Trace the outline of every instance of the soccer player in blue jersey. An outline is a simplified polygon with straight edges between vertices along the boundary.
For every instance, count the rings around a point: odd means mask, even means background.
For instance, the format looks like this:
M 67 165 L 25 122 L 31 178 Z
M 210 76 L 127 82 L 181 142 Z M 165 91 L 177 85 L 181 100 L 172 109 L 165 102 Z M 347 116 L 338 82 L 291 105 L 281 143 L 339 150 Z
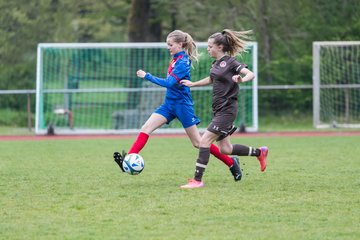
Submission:
M 219 148 L 222 153 L 240 156 L 256 156 L 260 164 L 260 170 L 265 172 L 268 151 L 267 147 L 254 148 L 238 144 L 231 145 L 230 136 L 232 134 L 233 124 L 238 112 L 238 104 L 237 97 L 239 93 L 239 89 L 238 84 L 244 82 L 252 80 L 254 76 L 253 72 L 248 69 L 246 65 L 239 62 L 233 57 L 245 50 L 246 42 L 242 39 L 248 37 L 249 31 L 241 32 L 237 32 L 226 29 L 221 32 L 216 33 L 210 36 L 208 40 L 208 52 L 211 57 L 215 59 L 210 70 L 210 76 L 197 82 L 193 82 L 186 80 L 181 80 L 181 83 L 189 87 L 209 85 L 213 83 L 213 93 L 212 102 L 213 118 L 207 129 L 201 138 L 200 142 L 198 158 L 196 164 L 194 178 L 189 180 L 187 184 L 181 186 L 181 188 L 197 188 L 205 186 L 201 179 L 209 161 L 210 147 L 214 141 L 217 141 Z
M 192 37 L 187 33 L 179 30 L 175 30 L 168 35 L 166 41 L 168 50 L 172 58 L 167 71 L 167 75 L 166 79 L 160 78 L 142 70 L 138 70 L 136 73 L 138 77 L 143 78 L 153 83 L 166 88 L 166 96 L 163 104 L 156 109 L 142 127 L 140 133 L 130 149 L 128 153 L 139 153 L 146 144 L 151 133 L 165 124 L 169 124 L 172 120 L 176 118 L 181 122 L 186 133 L 190 139 L 194 147 L 199 147 L 201 137 L 197 127 L 200 121 L 195 114 L 191 95 L 190 88 L 180 83 L 181 78 L 190 80 L 190 73 L 192 61 L 197 60 L 197 47 Z M 209 152 L 225 163 L 229 168 L 233 176 L 235 181 L 239 181 L 242 176 L 237 156 L 232 158 L 227 155 L 221 153 L 216 145 L 212 144 L 209 147 Z M 123 172 L 122 161 L 127 153 L 123 151 L 122 154 L 118 152 L 114 152 L 114 159 Z

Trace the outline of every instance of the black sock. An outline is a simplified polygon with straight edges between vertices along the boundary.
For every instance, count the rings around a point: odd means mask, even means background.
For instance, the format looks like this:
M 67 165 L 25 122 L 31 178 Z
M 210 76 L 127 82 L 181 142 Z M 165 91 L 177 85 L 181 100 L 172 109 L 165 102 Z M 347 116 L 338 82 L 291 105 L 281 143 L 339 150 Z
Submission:
M 250 147 L 238 144 L 234 144 L 233 147 L 232 155 L 245 156 L 260 156 L 261 151 L 258 148 Z
M 200 146 L 199 151 L 199 155 L 196 163 L 196 167 L 195 171 L 194 178 L 196 181 L 201 181 L 202 177 L 208 163 L 210 155 L 210 148 L 201 148 Z

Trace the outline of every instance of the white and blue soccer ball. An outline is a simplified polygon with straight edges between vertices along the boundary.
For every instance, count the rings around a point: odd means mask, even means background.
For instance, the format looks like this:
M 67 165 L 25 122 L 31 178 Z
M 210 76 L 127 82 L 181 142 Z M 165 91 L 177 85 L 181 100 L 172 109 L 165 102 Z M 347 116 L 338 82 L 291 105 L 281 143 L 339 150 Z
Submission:
M 143 171 L 144 167 L 144 160 L 140 155 L 135 153 L 131 153 L 131 154 L 126 155 L 123 162 L 123 167 L 124 171 L 131 175 L 137 175 L 141 173 Z

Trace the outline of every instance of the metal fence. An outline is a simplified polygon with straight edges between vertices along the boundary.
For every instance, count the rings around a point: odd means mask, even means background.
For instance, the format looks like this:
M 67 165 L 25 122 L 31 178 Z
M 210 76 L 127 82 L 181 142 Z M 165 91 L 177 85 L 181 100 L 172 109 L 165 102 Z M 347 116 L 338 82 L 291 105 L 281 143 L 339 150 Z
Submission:
M 35 89 L 27 89 L 23 90 L 0 90 L 0 126 L 5 125 L 9 125 L 10 119 L 4 119 L 10 117 L 6 114 L 6 110 L 13 112 L 22 112 L 22 113 L 26 112 L 26 116 L 25 116 L 26 120 L 24 119 L 17 119 L 20 121 L 13 123 L 15 122 L 10 122 L 11 126 L 18 125 L 23 125 L 22 127 L 26 127 L 22 123 L 26 121 L 28 130 L 32 132 L 34 124 L 33 118 L 34 120 L 35 108 L 35 101 L 31 101 L 32 97 L 34 100 L 36 91 Z M 26 102 L 23 104 L 19 104 L 18 106 L 14 106 L 11 103 L 11 99 L 5 97 L 7 96 L 11 96 L 16 98 L 16 102 Z M 23 101 L 18 101 L 18 98 L 24 98 Z M 20 115 L 20 118 L 25 115 Z
M 259 100 L 259 118 L 270 115 L 275 116 L 285 112 L 290 115 L 294 112 L 303 112 L 304 108 L 311 108 L 312 104 L 312 93 L 313 85 L 268 85 L 266 86 L 258 86 Z M 34 132 L 35 118 L 35 97 L 36 89 L 26 89 L 24 90 L 0 90 L 0 126 L 18 127 L 27 128 L 30 132 Z M 307 106 L 296 104 L 295 106 L 293 99 L 297 99 L 300 98 L 307 98 L 307 102 L 303 103 Z M 13 106 L 15 99 L 18 103 L 20 99 L 21 105 Z M 311 114 L 312 110 L 310 109 L 307 114 Z M 16 121 L 9 119 L 10 118 L 16 119 Z

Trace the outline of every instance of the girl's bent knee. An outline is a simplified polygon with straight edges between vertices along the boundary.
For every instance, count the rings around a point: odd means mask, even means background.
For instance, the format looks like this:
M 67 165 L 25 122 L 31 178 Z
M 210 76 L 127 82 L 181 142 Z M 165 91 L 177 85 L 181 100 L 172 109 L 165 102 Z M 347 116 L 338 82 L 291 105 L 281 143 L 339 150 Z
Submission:
M 226 148 L 220 148 L 220 151 L 222 154 L 229 155 L 231 154 L 230 149 Z
M 194 147 L 198 149 L 199 147 L 199 143 L 193 143 L 193 147 Z

